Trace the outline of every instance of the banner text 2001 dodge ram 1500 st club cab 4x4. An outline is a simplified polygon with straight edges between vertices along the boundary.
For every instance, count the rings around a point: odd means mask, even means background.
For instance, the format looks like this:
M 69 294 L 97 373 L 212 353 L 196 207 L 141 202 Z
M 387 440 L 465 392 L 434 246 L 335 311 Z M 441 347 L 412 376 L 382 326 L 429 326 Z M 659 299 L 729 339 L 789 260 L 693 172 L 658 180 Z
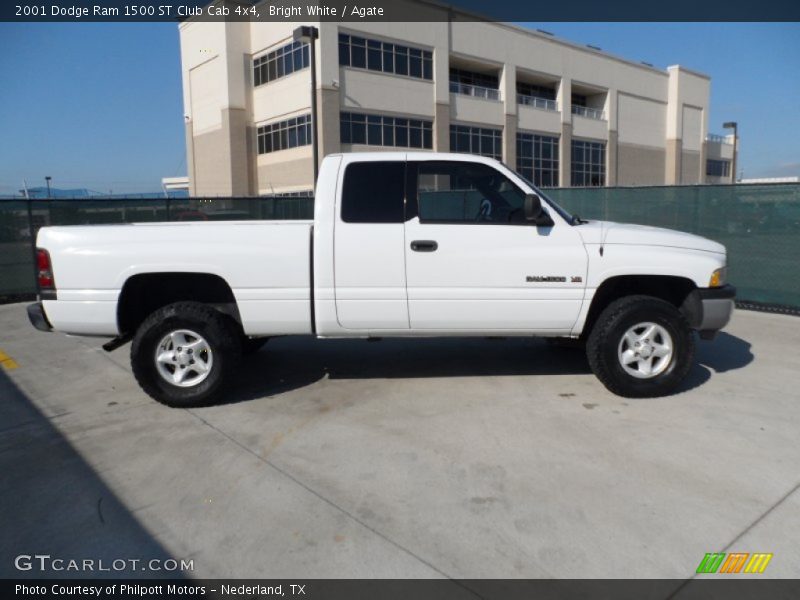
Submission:
M 186 407 L 210 402 L 222 391 L 241 354 L 261 346 L 270 336 L 307 334 L 320 337 L 455 336 L 533 336 L 583 339 L 591 369 L 608 389 L 623 396 L 642 397 L 668 394 L 684 379 L 694 360 L 694 330 L 709 338 L 729 321 L 735 290 L 725 283 L 726 255 L 724 246 L 698 236 L 657 228 L 582 220 L 568 214 L 523 178 L 495 160 L 471 155 L 395 152 L 331 155 L 323 159 L 316 189 L 314 221 L 191 222 L 42 228 L 37 237 L 40 302 L 29 306 L 30 319 L 40 329 L 87 335 L 115 336 L 112 347 L 132 338 L 131 359 L 134 375 L 147 394 L 168 405 Z

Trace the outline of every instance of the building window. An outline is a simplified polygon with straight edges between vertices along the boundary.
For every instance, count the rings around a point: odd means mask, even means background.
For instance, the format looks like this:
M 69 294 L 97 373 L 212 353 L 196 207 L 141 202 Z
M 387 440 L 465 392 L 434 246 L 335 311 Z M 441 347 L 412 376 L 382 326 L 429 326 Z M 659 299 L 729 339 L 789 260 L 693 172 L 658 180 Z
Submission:
M 340 120 L 340 141 L 344 144 L 362 144 L 378 146 L 389 146 L 411 148 L 432 149 L 432 121 L 379 115 L 371 115 L 346 112 L 342 112 Z
M 539 187 L 555 187 L 559 185 L 559 138 L 555 137 L 523 133 L 517 133 L 517 171 L 524 177 Z
M 605 186 L 605 144 L 601 142 L 592 142 L 577 140 L 573 140 L 571 150 L 571 186 Z
M 259 127 L 257 132 L 258 150 L 259 155 L 311 144 L 311 118 L 309 114 Z
M 501 160 L 502 156 L 502 131 L 498 129 L 493 129 L 459 125 L 450 125 L 450 151 L 466 153 L 479 155 Z
M 517 84 L 517 94 L 526 96 L 551 100 L 556 100 L 556 93 L 554 89 L 550 87 L 518 81 Z
M 339 65 L 412 77 L 428 80 L 432 80 L 433 67 L 432 62 L 432 52 L 430 51 L 382 41 L 344 34 L 339 34 Z
M 574 106 L 587 107 L 587 96 L 582 94 L 571 93 L 571 104 Z
M 730 177 L 730 161 L 709 159 L 707 161 L 706 175 L 716 177 Z
M 494 100 L 499 100 L 499 78 L 495 75 L 486 74 L 469 71 L 456 68 L 451 68 L 449 72 L 449 89 L 451 93 L 467 95 Z
M 259 57 L 254 59 L 254 85 L 258 86 L 288 75 L 292 73 L 308 67 L 310 63 L 309 56 L 309 45 L 301 42 L 293 42 Z
M 499 89 L 499 79 L 497 75 L 486 74 L 455 68 L 450 68 L 449 73 L 449 81 L 467 85 L 471 85 L 494 89 Z

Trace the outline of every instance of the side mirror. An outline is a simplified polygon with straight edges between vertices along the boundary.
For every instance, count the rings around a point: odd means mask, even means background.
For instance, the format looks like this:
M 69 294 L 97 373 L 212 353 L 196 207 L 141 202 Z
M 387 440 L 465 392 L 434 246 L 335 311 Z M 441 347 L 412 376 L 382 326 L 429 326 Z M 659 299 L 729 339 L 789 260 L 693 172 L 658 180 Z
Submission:
M 533 223 L 538 226 L 553 226 L 554 223 L 548 212 L 542 206 L 541 198 L 535 194 L 529 194 L 525 196 L 524 207 L 525 220 Z

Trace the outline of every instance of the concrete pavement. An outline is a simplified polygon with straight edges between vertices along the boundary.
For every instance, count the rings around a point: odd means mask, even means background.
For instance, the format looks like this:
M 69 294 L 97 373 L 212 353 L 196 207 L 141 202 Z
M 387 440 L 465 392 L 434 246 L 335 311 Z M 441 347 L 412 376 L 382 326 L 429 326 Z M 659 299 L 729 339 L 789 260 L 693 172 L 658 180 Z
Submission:
M 698 361 L 681 393 L 665 398 L 632 401 L 609 394 L 589 372 L 581 351 L 524 339 L 325 341 L 301 338 L 277 338 L 243 364 L 240 381 L 221 406 L 189 410 L 168 409 L 145 397 L 131 377 L 126 347 L 108 355 L 99 348 L 103 340 L 36 332 L 27 322 L 23 305 L 0 306 L 0 347 L 18 366 L 0 369 L 0 531 L 0 576 L 42 576 L 13 569 L 14 556 L 38 552 L 64 557 L 193 559 L 192 577 L 442 577 L 465 578 L 611 577 L 690 578 L 706 552 L 772 552 L 774 556 L 763 577 L 796 577 L 800 556 L 796 527 L 800 514 L 798 424 L 800 420 L 800 380 L 796 347 L 800 337 L 800 318 L 738 311 L 728 329 L 712 342 L 698 341 Z

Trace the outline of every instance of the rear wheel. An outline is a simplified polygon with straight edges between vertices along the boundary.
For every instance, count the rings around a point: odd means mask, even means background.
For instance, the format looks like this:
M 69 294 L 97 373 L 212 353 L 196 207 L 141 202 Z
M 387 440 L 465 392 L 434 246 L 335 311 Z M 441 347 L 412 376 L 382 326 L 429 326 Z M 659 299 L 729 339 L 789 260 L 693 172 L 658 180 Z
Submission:
M 172 407 L 192 407 L 206 405 L 215 399 L 229 380 L 241 354 L 241 350 L 235 326 L 227 316 L 204 304 L 189 302 L 180 302 L 163 307 L 152 314 L 139 327 L 131 347 L 131 363 L 134 375 L 143 390 L 156 400 Z
M 629 397 L 653 397 L 666 395 L 672 392 L 688 374 L 694 359 L 695 346 L 693 334 L 682 314 L 671 303 L 649 296 L 629 296 L 611 303 L 599 316 L 587 340 L 587 356 L 593 372 L 608 389 L 618 395 Z

